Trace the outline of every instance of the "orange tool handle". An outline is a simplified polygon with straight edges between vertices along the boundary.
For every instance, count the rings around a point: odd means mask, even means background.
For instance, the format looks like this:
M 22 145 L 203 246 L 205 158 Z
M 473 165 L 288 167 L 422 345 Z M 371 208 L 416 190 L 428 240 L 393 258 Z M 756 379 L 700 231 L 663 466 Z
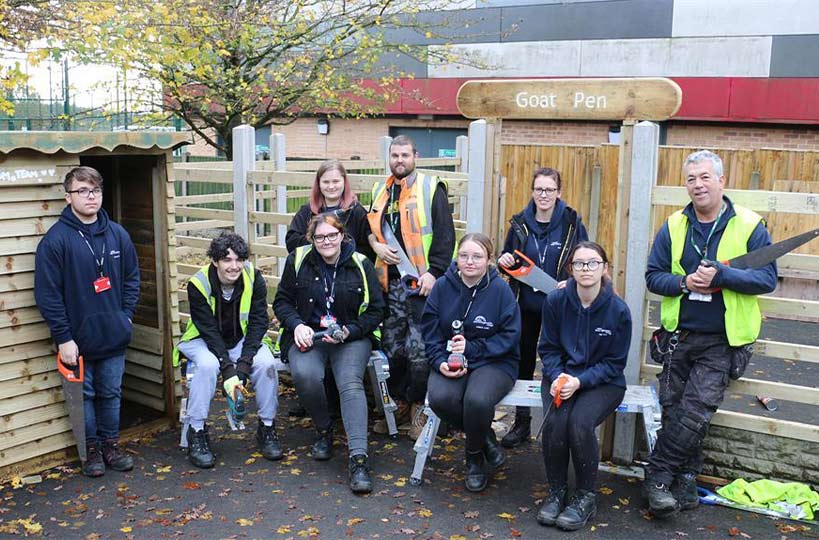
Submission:
M 554 403 L 555 407 L 559 408 L 564 400 L 560 397 L 560 393 L 562 388 L 568 380 L 565 376 L 561 375 L 562 376 L 558 377 L 555 396 L 554 397 Z
M 58 370 L 65 379 L 70 382 L 84 382 L 84 364 L 83 357 L 79 354 L 76 366 L 69 366 L 63 363 L 61 356 L 58 352 L 57 359 L 57 364 Z

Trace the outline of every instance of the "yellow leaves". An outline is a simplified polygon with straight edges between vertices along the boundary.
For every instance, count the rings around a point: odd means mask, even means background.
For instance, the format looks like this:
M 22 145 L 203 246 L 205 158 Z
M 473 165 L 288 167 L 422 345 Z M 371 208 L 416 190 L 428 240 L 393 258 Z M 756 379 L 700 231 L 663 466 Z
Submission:
M 628 498 L 618 498 L 619 501 L 621 505 L 626 506 L 628 506 L 630 502 Z
M 320 532 L 318 528 L 316 527 L 309 527 L 308 529 L 304 530 L 298 531 L 297 535 L 301 537 L 304 537 L 319 536 Z
M 240 518 L 235 521 L 235 523 L 242 527 L 252 526 L 254 525 L 254 521 L 249 519 L 241 518 Z
M 425 518 L 429 518 L 433 515 L 432 511 L 426 508 L 422 509 L 418 512 L 418 515 Z
M 157 473 L 167 473 L 171 472 L 172 467 L 169 464 L 168 466 L 158 467 L 155 469 Z
M 11 486 L 15 489 L 17 489 L 23 486 L 23 482 L 21 477 L 19 476 L 14 476 L 11 481 Z
M 510 521 L 510 522 L 515 520 L 516 518 L 515 516 L 507 512 L 504 512 L 496 515 L 499 517 L 505 520 Z
M 458 534 L 454 534 L 449 537 L 449 540 L 466 540 L 466 537 L 462 535 Z
M 605 487 L 599 487 L 597 491 L 602 494 L 605 495 L 609 495 L 614 492 L 613 491 L 612 489 L 604 486 Z
M 360 518 L 350 518 L 352 519 L 348 519 L 347 524 L 348 527 L 350 527 L 358 524 L 364 522 L 364 519 Z
M 405 487 L 407 482 L 407 478 L 405 477 L 399 477 L 399 479 L 395 482 L 394 483 L 395 486 L 400 487 Z
M 257 458 L 251 457 L 244 462 L 246 464 L 244 465 L 249 465 L 255 463 L 256 459 Z
M 289 526 L 281 526 L 277 528 L 276 533 L 284 535 L 285 534 L 289 534 L 291 531 L 291 527 Z
M 290 469 L 290 474 L 296 476 L 300 475 L 301 474 L 301 470 L 298 468 L 294 468 Z
M 128 526 L 120 528 L 120 530 L 121 532 L 128 533 L 132 532 L 132 527 Z

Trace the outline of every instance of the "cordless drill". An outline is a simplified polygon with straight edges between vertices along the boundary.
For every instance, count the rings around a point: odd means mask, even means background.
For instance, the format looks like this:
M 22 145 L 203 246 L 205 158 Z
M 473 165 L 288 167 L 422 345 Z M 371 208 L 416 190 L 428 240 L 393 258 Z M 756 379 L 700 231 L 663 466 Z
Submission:
M 452 352 L 447 359 L 447 363 L 449 371 L 456 371 L 467 368 L 467 360 L 463 353 L 456 353 Z M 462 335 L 463 331 L 463 322 L 457 319 L 452 322 L 451 327 L 453 332 L 453 336 Z M 452 345 L 451 339 L 448 344 L 450 349 Z

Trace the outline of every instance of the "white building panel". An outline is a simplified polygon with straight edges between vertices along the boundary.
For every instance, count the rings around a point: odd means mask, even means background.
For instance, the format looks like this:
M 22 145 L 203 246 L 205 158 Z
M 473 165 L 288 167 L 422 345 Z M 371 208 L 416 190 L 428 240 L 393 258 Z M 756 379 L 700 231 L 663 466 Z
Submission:
M 560 77 L 572 77 L 580 75 L 580 41 L 554 41 L 552 42 L 527 42 L 505 43 L 471 44 L 454 45 L 450 47 L 430 46 L 431 55 L 437 53 L 452 54 L 465 60 L 461 62 L 455 62 L 438 65 L 430 63 L 428 72 L 430 78 L 465 77 L 545 77 L 549 76 Z
M 767 35 L 819 34 L 819 2 L 815 0 L 675 0 L 673 12 L 672 36 L 744 36 Z

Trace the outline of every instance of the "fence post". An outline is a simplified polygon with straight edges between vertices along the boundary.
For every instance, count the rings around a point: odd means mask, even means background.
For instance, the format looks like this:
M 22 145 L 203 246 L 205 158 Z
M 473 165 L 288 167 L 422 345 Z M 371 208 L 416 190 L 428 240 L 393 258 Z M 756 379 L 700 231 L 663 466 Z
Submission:
M 379 159 L 383 160 L 384 172 L 385 175 L 390 175 L 391 173 L 389 162 L 389 149 L 392 142 L 393 138 L 389 136 L 383 136 L 379 138 Z
M 593 167 L 591 189 L 590 208 L 588 224 L 588 233 L 591 241 L 597 241 L 599 224 L 600 204 L 602 181 L 602 167 L 598 164 Z
M 460 164 L 456 167 L 456 171 L 466 173 L 469 169 L 469 140 L 468 136 L 462 135 L 457 137 L 456 138 L 456 158 L 460 158 Z M 462 195 L 459 200 L 459 219 L 464 220 L 467 207 L 467 199 L 466 195 Z
M 484 230 L 484 198 L 486 182 L 486 154 L 489 150 L 487 146 L 487 120 L 477 120 L 470 123 L 468 133 L 469 142 L 468 149 L 468 168 L 466 232 L 489 232 Z
M 248 172 L 255 170 L 255 129 L 251 126 L 243 124 L 232 129 L 233 151 L 233 190 L 234 232 L 249 240 L 249 225 L 248 214 L 252 206 L 248 203 L 253 200 L 253 190 L 249 188 L 247 182 Z
M 625 278 L 624 299 L 631 310 L 632 318 L 631 342 L 625 374 L 627 384 L 638 384 L 643 353 L 645 348 L 642 338 L 646 313 L 646 299 L 645 276 L 652 223 L 652 189 L 656 182 L 658 167 L 659 125 L 645 121 L 635 125 L 633 129 L 633 143 L 631 151 L 631 188 L 627 201 L 618 201 L 618 204 L 628 204 L 627 262 L 625 270 Z M 636 415 L 618 413 L 616 418 L 612 456 L 614 463 L 629 464 L 633 461 L 635 437 Z
M 275 171 L 286 171 L 286 136 L 282 133 L 276 133 L 271 135 L 270 140 L 270 155 L 273 162 Z M 287 185 L 276 185 L 276 212 L 282 214 L 287 213 Z M 285 239 L 288 226 L 279 224 L 277 228 L 276 240 L 278 245 L 285 246 Z M 277 270 L 280 276 L 283 271 L 286 258 L 281 257 L 278 259 Z

